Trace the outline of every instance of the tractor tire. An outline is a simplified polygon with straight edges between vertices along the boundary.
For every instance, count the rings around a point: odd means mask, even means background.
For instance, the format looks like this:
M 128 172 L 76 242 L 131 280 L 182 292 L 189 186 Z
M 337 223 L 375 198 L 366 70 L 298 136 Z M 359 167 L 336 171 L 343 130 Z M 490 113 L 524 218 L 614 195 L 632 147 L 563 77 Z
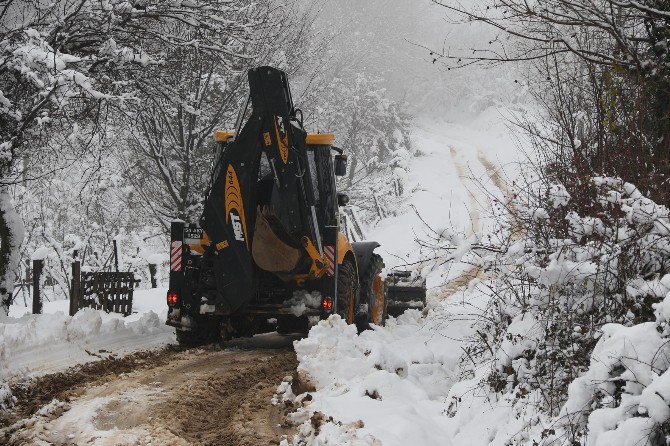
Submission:
M 213 319 L 200 319 L 195 328 L 190 330 L 184 330 L 176 329 L 176 338 L 179 345 L 183 347 L 196 347 L 219 342 L 222 340 L 221 322 L 219 318 Z
M 297 334 L 306 335 L 309 331 L 309 323 L 307 317 L 283 316 L 279 316 L 277 324 L 277 330 L 278 334 L 283 335 Z
M 236 338 L 248 338 L 252 337 L 260 332 L 260 325 L 257 320 L 243 315 L 238 315 L 231 318 L 229 322 L 229 327 L 230 336 L 234 336 Z
M 373 323 L 380 326 L 384 326 L 387 318 L 387 303 L 380 275 L 385 265 L 381 256 L 377 254 L 372 254 L 366 270 L 361 273 L 360 284 L 360 289 L 361 303 L 367 306 L 367 312 L 359 314 L 357 320 L 357 327 L 360 332 L 370 328 L 370 324 Z
M 356 268 L 353 262 L 347 259 L 338 267 L 337 312 L 348 324 L 354 323 L 356 315 L 356 306 L 358 290 L 358 280 Z
M 186 348 L 195 347 L 207 344 L 207 336 L 200 330 L 184 330 L 176 329 L 176 338 L 179 345 Z

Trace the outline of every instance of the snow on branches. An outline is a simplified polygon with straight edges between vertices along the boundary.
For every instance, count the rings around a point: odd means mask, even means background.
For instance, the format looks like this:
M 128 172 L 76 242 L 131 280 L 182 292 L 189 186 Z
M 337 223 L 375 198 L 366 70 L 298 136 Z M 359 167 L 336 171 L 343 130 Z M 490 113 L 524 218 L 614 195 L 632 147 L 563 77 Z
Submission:
M 336 144 L 343 149 L 349 158 L 348 176 L 340 181 L 340 187 L 351 194 L 354 204 L 364 210 L 366 221 L 384 217 L 393 209 L 398 197 L 402 196 L 408 179 L 407 171 L 410 158 L 414 153 L 411 146 L 410 129 L 413 119 L 404 102 L 395 100 L 383 85 L 383 80 L 375 74 L 343 70 L 332 79 L 315 100 L 319 105 L 308 117 L 309 124 L 317 131 L 335 132 L 337 139 Z
M 102 169 L 101 165 L 86 166 L 82 169 L 70 169 L 89 157 L 96 159 L 95 152 L 119 148 L 112 142 L 123 141 L 119 134 L 124 129 L 117 116 L 120 111 L 127 112 L 143 100 L 142 91 L 154 68 L 163 69 L 180 61 L 166 60 L 166 54 L 195 54 L 218 63 L 230 71 L 235 71 L 256 55 L 250 43 L 257 37 L 254 32 L 265 27 L 268 15 L 258 12 L 271 6 L 239 0 L 162 1 L 158 0 L 125 1 L 59 0 L 52 2 L 8 0 L 0 10 L 0 195 L 10 196 L 16 184 L 28 187 L 36 180 L 54 177 L 58 172 L 70 170 L 66 175 L 84 172 L 82 176 L 86 182 L 86 172 Z M 10 202 L 4 199 L 0 212 L 0 267 L 0 282 L 10 285 L 0 287 L 0 299 L 5 310 L 11 300 L 14 272 L 17 258 L 15 241 L 23 231 L 22 225 L 7 224 L 12 214 Z M 190 115 L 197 108 L 187 99 L 183 110 Z M 212 75 L 211 85 L 221 86 L 216 77 Z
M 537 202 L 517 206 L 517 218 L 525 222 L 526 234 L 500 253 L 488 256 L 488 268 L 502 272 L 491 284 L 491 304 L 473 343 L 467 350 L 466 362 L 478 358 L 486 367 L 476 372 L 472 382 L 501 397 L 501 402 L 512 407 L 523 427 L 509 440 L 517 444 L 568 444 L 575 445 L 634 444 L 638 441 L 663 441 L 670 433 L 670 395 L 667 391 L 670 366 L 670 209 L 647 198 L 634 186 L 617 178 L 593 177 L 583 186 L 594 196 L 592 206 L 588 207 L 571 199 L 563 184 L 551 184 Z M 540 208 L 547 196 L 560 198 L 560 205 L 549 209 Z M 451 392 L 455 398 L 464 388 L 457 385 Z M 460 408 L 453 406 L 451 416 L 455 416 Z M 537 219 L 539 208 L 544 217 Z
M 571 53 L 588 63 L 617 67 L 652 75 L 667 73 L 669 59 L 667 23 L 670 13 L 666 2 L 660 1 L 552 0 L 537 2 L 529 2 L 521 0 L 491 0 L 480 2 L 471 8 L 441 0 L 432 1 L 468 21 L 486 23 L 499 32 L 500 36 L 491 39 L 487 48 L 479 48 L 468 54 L 438 54 L 442 57 L 459 66 L 481 61 L 519 61 L 538 60 L 562 54 Z

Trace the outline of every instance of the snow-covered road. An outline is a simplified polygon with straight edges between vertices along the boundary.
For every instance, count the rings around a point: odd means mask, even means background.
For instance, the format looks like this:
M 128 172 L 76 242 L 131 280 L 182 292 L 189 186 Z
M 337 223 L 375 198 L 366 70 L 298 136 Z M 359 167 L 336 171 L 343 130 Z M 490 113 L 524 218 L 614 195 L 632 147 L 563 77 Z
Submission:
M 0 381 L 25 382 L 23 395 L 40 395 L 33 404 L 18 400 L 18 408 L 4 423 L 0 436 L 8 444 L 90 444 L 103 445 L 150 444 L 276 444 L 282 437 L 297 444 L 339 444 L 404 445 L 408 444 L 449 445 L 449 439 L 479 437 L 446 415 L 453 402 L 452 386 L 462 378 L 457 374 L 465 340 L 477 332 L 473 323 L 488 299 L 478 283 L 485 276 L 464 257 L 444 264 L 424 262 L 428 254 L 416 241 L 448 231 L 462 235 L 464 246 L 491 233 L 496 226 L 491 214 L 491 198 L 505 202 L 509 193 L 505 186 L 513 172 L 517 151 L 501 118 L 493 110 L 470 125 L 425 121 L 418 122 L 412 138 L 420 154 L 411 160 L 408 192 L 394 216 L 378 222 L 367 234 L 382 244 L 381 252 L 389 269 L 415 263 L 427 272 L 430 310 L 426 317 L 411 311 L 383 327 L 357 336 L 354 329 L 333 317 L 313 330 L 309 337 L 295 343 L 301 376 L 286 380 L 304 390 L 314 385 L 313 392 L 296 401 L 295 393 L 282 384 L 274 407 L 269 405 L 278 384 L 297 369 L 291 346 L 294 339 L 271 334 L 233 343 L 225 349 L 174 351 L 174 331 L 165 326 L 164 289 L 139 291 L 134 302 L 137 313 L 127 318 L 87 310 L 69 318 L 66 301 L 47 302 L 44 315 L 33 316 L 21 305 L 13 306 L 10 319 L 0 324 Z M 140 350 L 159 351 L 139 360 L 122 356 Z M 97 361 L 97 365 L 56 373 L 87 361 Z M 48 383 L 46 391 L 31 388 Z
M 135 290 L 132 315 L 124 318 L 120 315 L 85 309 L 79 312 L 73 317 L 68 316 L 68 300 L 55 300 L 44 304 L 43 315 L 33 315 L 27 307 L 17 303 L 10 308 L 10 317 L 0 323 L 0 381 L 27 378 L 61 371 L 74 365 L 102 359 L 111 355 L 120 356 L 140 350 L 157 349 L 176 342 L 173 329 L 165 325 L 166 314 L 165 289 Z
M 102 360 L 84 374 L 73 370 L 34 381 L 31 385 L 46 387 L 47 390 L 33 389 L 42 401 L 53 400 L 35 412 L 28 401 L 19 402 L 18 412 L 26 417 L 16 416 L 4 424 L 11 424 L 0 431 L 0 443 L 8 445 L 188 445 L 192 444 L 252 446 L 276 443 L 281 435 L 288 435 L 292 431 L 278 426 L 284 418 L 283 407 L 269 405 L 278 382 L 294 372 L 296 365 L 292 344 L 294 338 L 275 335 L 263 335 L 251 339 L 234 341 L 225 349 L 206 348 L 182 351 L 170 349 L 148 357 L 146 361 L 134 360 L 125 367 L 126 359 Z

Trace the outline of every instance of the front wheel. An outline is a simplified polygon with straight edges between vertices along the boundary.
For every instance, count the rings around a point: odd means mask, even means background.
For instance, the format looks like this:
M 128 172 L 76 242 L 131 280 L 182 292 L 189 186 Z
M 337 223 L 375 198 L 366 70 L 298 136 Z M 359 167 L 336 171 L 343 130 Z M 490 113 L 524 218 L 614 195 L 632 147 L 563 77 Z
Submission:
M 359 331 L 369 329 L 371 323 L 380 326 L 384 326 L 387 318 L 387 304 L 385 287 L 380 275 L 385 265 L 381 256 L 377 254 L 372 254 L 366 270 L 362 272 L 360 281 L 361 293 L 361 301 L 367 309 L 365 313 L 360 315 L 357 321 L 357 326 Z
M 356 304 L 358 289 L 358 277 L 355 265 L 350 260 L 346 259 L 338 268 L 337 312 L 349 325 L 355 322 Z

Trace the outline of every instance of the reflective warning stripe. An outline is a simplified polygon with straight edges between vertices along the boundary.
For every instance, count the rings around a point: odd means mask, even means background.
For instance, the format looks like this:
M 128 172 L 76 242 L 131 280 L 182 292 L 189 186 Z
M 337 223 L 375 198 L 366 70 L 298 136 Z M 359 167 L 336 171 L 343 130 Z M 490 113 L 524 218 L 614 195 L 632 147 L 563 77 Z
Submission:
M 334 276 L 335 272 L 335 250 L 334 246 L 323 245 L 323 251 L 326 262 L 326 271 L 329 276 Z
M 170 263 L 171 271 L 177 272 L 181 271 L 182 261 L 182 246 L 183 246 L 181 241 L 173 241 L 171 245 L 171 258 Z

